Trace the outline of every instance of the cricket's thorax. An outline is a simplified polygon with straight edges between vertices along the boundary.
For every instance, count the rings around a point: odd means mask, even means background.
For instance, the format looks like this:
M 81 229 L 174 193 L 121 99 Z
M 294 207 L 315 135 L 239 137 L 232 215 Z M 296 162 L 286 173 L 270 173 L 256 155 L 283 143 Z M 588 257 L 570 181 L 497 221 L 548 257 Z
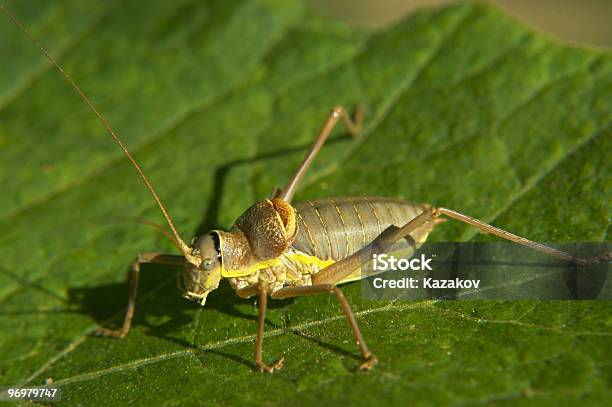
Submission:
M 297 230 L 295 209 L 288 203 L 280 199 L 257 201 L 239 217 L 230 232 L 218 230 L 213 232 L 219 237 L 219 250 L 221 258 L 223 277 L 236 277 L 249 274 L 268 265 L 266 262 L 273 262 L 288 249 L 295 238 Z
M 231 231 L 214 231 L 219 237 L 219 249 L 221 256 L 221 277 L 228 279 L 234 290 L 262 284 L 267 285 L 270 292 L 288 285 L 294 286 L 311 284 L 311 276 L 333 262 L 307 254 L 291 246 L 298 232 L 296 209 L 285 201 L 278 199 L 260 201 L 254 204 L 239 217 Z

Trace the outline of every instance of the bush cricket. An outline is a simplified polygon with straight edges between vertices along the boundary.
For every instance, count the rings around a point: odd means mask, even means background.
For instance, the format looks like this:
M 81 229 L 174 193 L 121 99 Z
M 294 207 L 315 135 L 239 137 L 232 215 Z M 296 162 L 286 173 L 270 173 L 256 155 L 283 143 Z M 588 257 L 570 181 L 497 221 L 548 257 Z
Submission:
M 178 284 L 184 297 L 204 306 L 209 293 L 218 287 L 222 278 L 227 280 L 240 298 L 258 296 L 258 325 L 254 359 L 258 370 L 272 373 L 283 366 L 283 357 L 270 365 L 265 362 L 263 356 L 263 333 L 268 298 L 279 299 L 328 293 L 336 297 L 349 325 L 362 357 L 359 369 L 370 370 L 377 364 L 378 360 L 368 348 L 349 305 L 338 285 L 362 278 L 361 270 L 364 254 L 384 251 L 384 246 L 404 239 L 414 248 L 424 241 L 435 226 L 449 218 L 469 224 L 479 230 L 577 264 L 585 264 L 589 261 L 529 240 L 450 209 L 424 204 L 417 204 L 389 198 L 363 197 L 330 198 L 293 204 L 293 197 L 303 177 L 337 123 L 343 122 L 352 137 L 360 137 L 362 113 L 359 107 L 352 118 L 344 107 L 337 106 L 332 109 L 306 155 L 284 187 L 275 189 L 270 199 L 264 199 L 255 203 L 240 216 L 229 231 L 215 230 L 195 238 L 188 244 L 182 239 L 165 207 L 140 166 L 90 99 L 47 51 L 4 6 L 0 5 L 1 9 L 44 55 L 90 108 L 136 170 L 161 211 L 169 229 L 163 231 L 177 247 L 181 254 L 142 253 L 138 255 L 131 268 L 129 301 L 121 329 L 114 330 L 102 328 L 95 331 L 95 335 L 122 338 L 129 334 L 134 314 L 141 264 L 152 263 L 183 266 L 182 276 L 178 276 Z

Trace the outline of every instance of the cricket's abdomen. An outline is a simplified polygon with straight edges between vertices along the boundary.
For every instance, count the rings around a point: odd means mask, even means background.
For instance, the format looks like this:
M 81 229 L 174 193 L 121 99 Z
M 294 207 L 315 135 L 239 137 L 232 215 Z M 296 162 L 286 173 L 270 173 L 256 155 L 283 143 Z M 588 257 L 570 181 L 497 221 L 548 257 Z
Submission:
M 298 232 L 292 247 L 306 254 L 325 260 L 340 260 L 359 250 L 376 238 L 383 231 L 392 225 L 399 227 L 405 224 L 429 208 L 429 204 L 417 204 L 395 199 L 378 197 L 345 197 L 343 198 L 328 198 L 301 202 L 294 205 L 298 213 Z M 411 234 L 415 241 L 423 241 L 432 227 L 428 227 L 418 229 Z

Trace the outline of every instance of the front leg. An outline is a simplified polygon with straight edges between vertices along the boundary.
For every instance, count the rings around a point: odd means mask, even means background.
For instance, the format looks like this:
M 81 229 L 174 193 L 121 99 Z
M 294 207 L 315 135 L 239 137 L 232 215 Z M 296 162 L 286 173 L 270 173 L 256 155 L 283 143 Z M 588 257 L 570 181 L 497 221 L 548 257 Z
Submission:
M 106 337 L 121 338 L 125 337 L 131 329 L 132 322 L 135 310 L 135 306 L 138 287 L 141 264 L 152 263 L 174 265 L 179 265 L 183 264 L 184 260 L 183 256 L 154 253 L 140 253 L 132 265 L 130 275 L 130 291 L 128 304 L 123 323 L 121 328 L 117 330 L 113 330 L 101 327 L 94 331 L 92 335 Z

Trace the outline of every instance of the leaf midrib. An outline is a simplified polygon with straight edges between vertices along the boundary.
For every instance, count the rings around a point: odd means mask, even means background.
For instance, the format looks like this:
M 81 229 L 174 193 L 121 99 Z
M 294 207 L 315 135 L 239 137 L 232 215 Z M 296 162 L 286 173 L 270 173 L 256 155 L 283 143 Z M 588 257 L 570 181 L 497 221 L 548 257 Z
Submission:
M 474 317 L 468 314 L 445 308 L 436 307 L 435 304 L 443 300 L 434 300 L 400 304 L 393 302 L 381 307 L 372 308 L 354 312 L 355 317 L 360 317 L 375 314 L 394 311 L 403 311 L 426 308 L 444 315 L 452 314 L 460 318 L 481 324 L 507 324 L 537 331 L 545 331 L 568 336 L 597 336 L 612 337 L 612 333 L 603 331 L 578 331 L 568 332 L 567 330 L 513 320 L 498 320 Z M 251 334 L 227 339 L 210 343 L 200 346 L 131 361 L 123 364 L 111 367 L 77 375 L 56 381 L 54 384 L 61 385 L 92 379 L 105 375 L 136 368 L 174 358 L 186 356 L 193 354 L 197 351 L 203 351 L 222 348 L 240 343 L 254 342 L 258 334 Z M 340 313 L 334 316 L 318 320 L 311 321 L 283 328 L 277 328 L 265 331 L 264 338 L 274 337 L 289 332 L 300 332 L 310 328 L 329 324 L 344 319 L 344 315 Z

